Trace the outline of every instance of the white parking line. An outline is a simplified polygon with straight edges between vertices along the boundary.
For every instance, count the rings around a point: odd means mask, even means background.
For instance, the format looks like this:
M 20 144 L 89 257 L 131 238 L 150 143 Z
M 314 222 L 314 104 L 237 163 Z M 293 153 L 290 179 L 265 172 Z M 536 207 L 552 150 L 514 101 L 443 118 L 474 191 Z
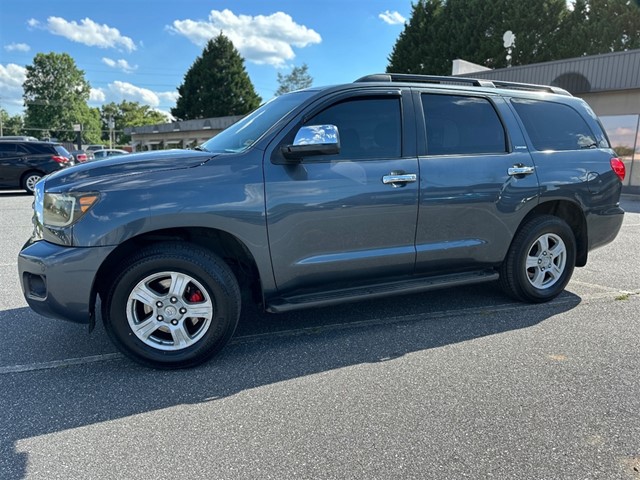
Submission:
M 502 312 L 527 308 L 527 304 L 517 303 L 502 304 L 476 307 L 454 310 L 446 310 L 383 318 L 377 318 L 353 322 L 331 324 L 314 327 L 310 327 L 242 336 L 234 338 L 230 341 L 229 345 L 239 345 L 258 342 L 266 339 L 298 336 L 313 335 L 329 332 L 369 326 L 390 325 L 430 319 L 472 314 Z M 125 358 L 123 354 L 117 353 L 105 354 L 28 364 L 0 367 L 0 375 L 7 374 L 28 372 L 121 359 Z M 583 282 L 571 281 L 585 286 L 598 287 L 606 291 L 602 293 L 581 296 L 581 301 L 592 301 L 602 299 L 613 299 L 612 294 L 618 293 L 632 295 L 640 295 L 640 291 L 636 292 L 625 291 Z M 557 305 L 575 302 L 571 297 L 566 299 L 557 299 L 550 303 L 536 304 L 530 304 L 528 308 L 539 308 L 546 305 Z
M 80 357 L 46 362 L 0 367 L 0 374 L 17 373 L 27 372 L 40 370 L 44 370 L 75 365 L 91 363 L 123 358 L 123 355 L 118 353 L 109 353 L 111 354 L 106 354 L 84 357 Z

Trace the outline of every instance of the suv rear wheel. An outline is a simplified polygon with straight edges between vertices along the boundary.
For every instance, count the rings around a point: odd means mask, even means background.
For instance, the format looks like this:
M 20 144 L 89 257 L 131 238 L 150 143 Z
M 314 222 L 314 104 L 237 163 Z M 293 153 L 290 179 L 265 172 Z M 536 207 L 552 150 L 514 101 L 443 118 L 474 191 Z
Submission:
M 240 291 L 235 277 L 227 265 L 218 257 L 207 250 L 194 245 L 179 243 L 164 243 L 144 249 L 127 260 L 129 267 L 120 273 L 114 281 L 103 305 L 103 318 L 106 331 L 119 349 L 134 360 L 145 365 L 160 368 L 178 368 L 191 367 L 206 361 L 222 349 L 232 336 L 238 321 L 240 310 Z
M 573 232 L 566 222 L 557 217 L 549 215 L 543 215 L 530 219 L 516 234 L 506 258 L 500 270 L 500 279 L 501 285 L 507 294 L 519 300 L 537 303 L 551 300 L 561 293 L 571 278 L 575 264 L 576 250 L 576 244 Z

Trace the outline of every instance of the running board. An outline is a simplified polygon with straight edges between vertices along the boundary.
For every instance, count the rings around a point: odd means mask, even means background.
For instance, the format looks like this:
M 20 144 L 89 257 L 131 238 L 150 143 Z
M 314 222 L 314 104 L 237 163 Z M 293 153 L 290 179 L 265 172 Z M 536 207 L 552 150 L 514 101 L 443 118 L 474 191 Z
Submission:
M 412 278 L 407 280 L 349 288 L 319 293 L 305 294 L 274 298 L 267 302 L 267 312 L 278 313 L 301 309 L 333 305 L 348 302 L 359 301 L 401 294 L 407 294 L 457 286 L 498 280 L 499 274 L 493 270 L 476 271 L 428 277 Z

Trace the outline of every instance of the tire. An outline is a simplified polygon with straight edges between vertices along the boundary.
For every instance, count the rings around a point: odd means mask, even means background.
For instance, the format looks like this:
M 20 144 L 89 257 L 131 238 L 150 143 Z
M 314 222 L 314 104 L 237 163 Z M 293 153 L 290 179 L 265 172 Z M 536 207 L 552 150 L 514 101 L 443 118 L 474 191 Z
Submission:
M 38 172 L 29 172 L 23 177 L 22 182 L 22 187 L 26 192 L 30 194 L 34 194 L 35 186 L 37 182 L 41 179 L 43 175 Z
M 523 225 L 516 235 L 505 259 L 500 269 L 500 282 L 503 289 L 507 294 L 518 300 L 534 303 L 550 301 L 562 292 L 571 278 L 574 269 L 576 256 L 576 242 L 573 232 L 566 222 L 557 217 L 549 215 L 541 215 L 533 218 Z
M 105 328 L 113 343 L 126 355 L 138 363 L 156 368 L 168 369 L 193 367 L 207 361 L 221 350 L 232 337 L 238 322 L 240 311 L 240 290 L 236 279 L 229 267 L 218 257 L 206 249 L 187 243 L 163 243 L 145 248 L 123 262 L 127 267 L 115 277 L 103 303 L 102 312 Z

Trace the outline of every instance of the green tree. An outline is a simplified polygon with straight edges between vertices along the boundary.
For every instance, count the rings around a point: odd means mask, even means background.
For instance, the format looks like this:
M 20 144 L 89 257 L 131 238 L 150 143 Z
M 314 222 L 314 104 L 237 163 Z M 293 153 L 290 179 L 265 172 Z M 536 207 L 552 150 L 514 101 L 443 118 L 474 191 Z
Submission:
M 0 124 L 2 127 L 2 136 L 13 136 L 24 135 L 24 120 L 22 116 L 18 115 L 10 116 L 6 110 L 0 108 Z
M 561 58 L 567 58 L 588 55 L 600 54 L 640 48 L 640 9 L 637 2 L 632 2 L 625 0 L 574 0 L 573 8 L 566 16 L 558 36 L 560 45 Z
M 216 38 L 209 40 L 202 53 L 194 62 L 185 75 L 184 81 L 178 89 L 179 97 L 171 113 L 177 118 L 182 120 L 246 114 L 259 106 L 261 99 L 256 93 L 253 85 L 245 69 L 243 59 L 227 37 L 220 33 Z
M 276 96 L 296 90 L 307 88 L 311 86 L 313 82 L 313 78 L 309 75 L 307 63 L 303 63 L 303 65 L 299 67 L 293 67 L 290 73 L 285 75 L 278 72 L 277 75 L 277 80 L 279 84 L 279 87 L 275 93 Z
M 410 17 L 394 46 L 391 54 L 388 59 L 389 63 L 386 72 L 422 74 L 445 74 L 448 58 L 439 55 L 433 56 L 432 52 L 443 46 L 439 32 L 444 23 L 441 19 L 443 15 L 443 2 L 439 0 L 418 0 L 412 7 L 412 12 Z
M 52 52 L 48 54 L 39 53 L 34 57 L 33 64 L 26 67 L 26 79 L 23 85 L 24 92 L 23 97 L 26 109 L 25 118 L 25 130 L 31 135 L 42 137 L 54 137 L 61 141 L 74 141 L 76 135 L 73 128 L 74 124 L 82 124 L 85 140 L 92 142 L 97 141 L 100 137 L 100 121 L 98 109 L 91 109 L 87 104 L 91 87 L 84 77 L 84 72 L 77 67 L 72 57 L 65 53 L 59 54 Z
M 510 29 L 516 36 L 511 65 L 521 65 L 591 54 L 605 53 L 640 47 L 640 10 L 635 2 L 624 0 L 574 0 L 571 10 L 563 0 L 432 0 L 419 0 L 413 5 L 411 16 L 389 56 L 388 72 L 450 75 L 453 60 L 459 58 L 492 68 L 507 67 L 506 50 L 503 45 L 503 34 Z
M 125 127 L 130 127 L 166 123 L 168 118 L 160 112 L 153 110 L 150 106 L 126 100 L 118 104 L 113 102 L 105 104 L 101 107 L 102 137 L 105 141 L 109 139 L 109 119 L 113 119 L 114 127 L 115 143 L 122 145 L 131 142 L 131 135 L 125 135 L 123 131 Z

